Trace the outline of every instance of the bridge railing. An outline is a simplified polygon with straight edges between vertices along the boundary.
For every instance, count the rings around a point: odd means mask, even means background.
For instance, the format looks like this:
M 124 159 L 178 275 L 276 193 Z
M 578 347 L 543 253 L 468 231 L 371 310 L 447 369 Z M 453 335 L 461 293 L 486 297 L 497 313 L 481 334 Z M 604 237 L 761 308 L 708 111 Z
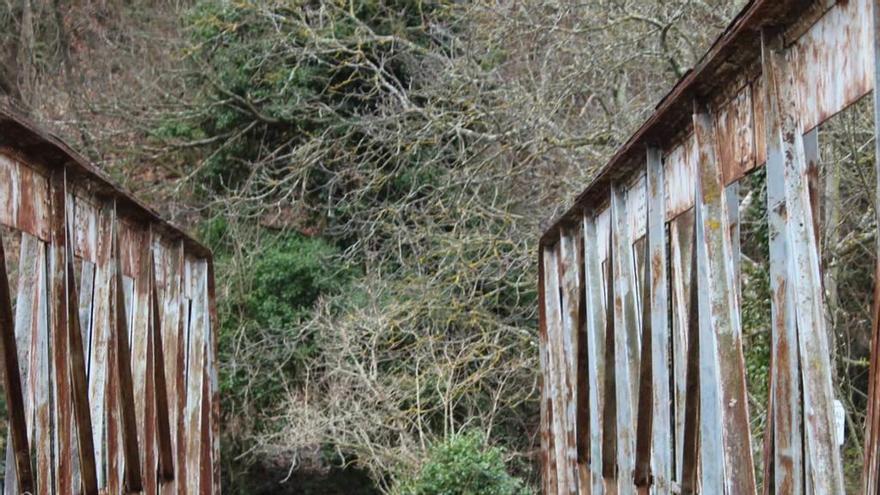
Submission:
M 844 478 L 835 421 L 828 327 L 817 236 L 817 126 L 871 92 L 880 67 L 876 55 L 880 4 L 871 0 L 774 1 L 752 0 L 692 72 L 685 76 L 563 216 L 542 235 L 539 252 L 540 336 L 543 375 L 541 424 L 544 493 L 675 493 L 740 494 L 757 493 L 743 351 L 739 254 L 739 180 L 754 169 L 765 166 L 770 250 L 772 359 L 764 453 L 765 493 L 844 493 Z M 877 493 L 880 474 L 879 312 L 875 309 L 865 448 L 864 493 Z M 880 105 L 875 95 L 875 123 Z
M 58 140 L 10 112 L 0 110 L 0 267 L 0 358 L 8 419 L 3 492 L 7 494 L 219 493 L 219 412 L 212 263 L 209 251 L 112 184 L 98 170 Z

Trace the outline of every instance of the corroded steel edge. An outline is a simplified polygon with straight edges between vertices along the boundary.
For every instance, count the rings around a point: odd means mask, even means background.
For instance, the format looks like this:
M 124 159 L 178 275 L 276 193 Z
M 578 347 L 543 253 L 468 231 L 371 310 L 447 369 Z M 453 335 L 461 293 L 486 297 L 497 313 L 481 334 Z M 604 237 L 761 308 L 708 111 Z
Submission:
M 763 119 L 761 103 L 760 71 L 761 59 L 760 31 L 783 32 L 794 41 L 792 45 L 808 36 L 820 18 L 833 23 L 834 19 L 827 19 L 832 10 L 830 0 L 811 1 L 799 0 L 751 0 L 718 38 L 696 66 L 676 83 L 672 90 L 657 105 L 655 111 L 598 172 L 594 179 L 576 199 L 567 211 L 553 220 L 540 239 L 540 245 L 551 245 L 558 242 L 560 227 L 578 222 L 585 207 L 600 205 L 608 201 L 606 192 L 612 184 L 643 171 L 647 147 L 663 144 L 667 154 L 691 132 L 692 106 L 695 99 L 712 103 L 711 110 L 714 115 L 725 118 L 723 108 L 748 86 L 755 96 L 753 113 L 755 158 L 743 161 L 744 169 L 764 162 Z M 813 126 L 834 114 L 811 108 L 818 116 L 807 120 Z M 870 82 L 863 77 L 856 81 L 851 91 L 870 90 Z M 839 40 L 853 44 L 871 40 L 859 38 Z M 722 153 L 730 152 L 743 142 L 739 142 L 723 148 Z M 847 59 L 847 66 L 865 67 Z M 849 1 L 839 5 L 863 3 L 858 1 Z M 827 71 L 835 77 L 835 71 Z M 800 80 L 807 79 L 802 73 Z M 731 179 L 726 172 L 725 179 Z
M 116 202 L 119 216 L 124 220 L 139 223 L 149 223 L 168 241 L 180 240 L 184 242 L 187 252 L 202 258 L 211 259 L 211 251 L 205 246 L 178 227 L 163 218 L 153 210 L 117 185 L 102 171 L 84 157 L 72 149 L 57 137 L 42 129 L 26 117 L 11 108 L 0 106 L 0 145 L 10 154 L 19 155 L 26 164 L 45 167 L 47 171 L 65 169 L 69 181 L 74 182 L 89 192 L 103 199 Z

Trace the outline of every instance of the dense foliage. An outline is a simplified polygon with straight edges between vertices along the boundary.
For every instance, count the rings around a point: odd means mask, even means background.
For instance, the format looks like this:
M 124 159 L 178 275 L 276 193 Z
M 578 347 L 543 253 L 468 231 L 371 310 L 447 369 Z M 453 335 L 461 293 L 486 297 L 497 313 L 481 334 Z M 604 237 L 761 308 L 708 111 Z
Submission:
M 495 447 L 487 447 L 484 443 L 484 439 L 480 434 L 466 433 L 454 436 L 430 449 L 427 459 L 414 480 L 404 482 L 400 491 L 401 495 L 523 495 L 530 493 L 523 486 L 522 482 L 510 476 L 506 471 L 501 450 Z
M 0 87 L 164 214 L 194 231 L 215 250 L 220 333 L 224 491 L 251 494 L 268 470 L 330 473 L 332 466 L 368 474 L 379 490 L 466 494 L 473 480 L 496 480 L 499 493 L 520 493 L 523 486 L 534 486 L 537 449 L 536 240 L 543 224 L 573 197 L 735 13 L 741 2 L 709 0 L 563 2 L 559 1 L 355 0 L 177 1 L 25 2 L 0 7 Z M 766 241 L 761 241 L 761 181 L 743 187 L 743 200 L 756 190 L 742 230 L 750 262 L 743 263 L 744 330 L 754 428 L 762 426 L 768 363 Z
M 518 434 L 534 416 L 534 355 L 531 351 L 535 288 L 528 277 L 527 239 L 510 235 L 521 226 L 515 202 L 503 189 L 516 186 L 521 170 L 480 156 L 494 146 L 483 142 L 483 122 L 462 96 L 482 98 L 475 90 L 458 96 L 436 85 L 425 68 L 454 63 L 444 36 L 431 36 L 431 26 L 446 25 L 454 16 L 455 4 L 300 3 L 272 2 L 257 4 L 205 2 L 191 11 L 189 61 L 200 69 L 190 76 L 199 97 L 190 114 L 159 124 L 156 138 L 203 142 L 204 160 L 191 173 L 206 204 L 205 216 L 224 225 L 223 242 L 215 245 L 220 253 L 247 253 L 242 266 L 222 271 L 240 278 L 239 293 L 229 293 L 223 314 L 223 389 L 230 423 L 247 430 L 236 450 L 291 457 L 311 445 L 328 445 L 327 462 L 359 461 L 382 483 L 416 467 L 427 443 L 465 427 L 501 435 L 522 452 L 532 440 Z M 264 241 L 273 230 L 302 232 L 293 241 Z

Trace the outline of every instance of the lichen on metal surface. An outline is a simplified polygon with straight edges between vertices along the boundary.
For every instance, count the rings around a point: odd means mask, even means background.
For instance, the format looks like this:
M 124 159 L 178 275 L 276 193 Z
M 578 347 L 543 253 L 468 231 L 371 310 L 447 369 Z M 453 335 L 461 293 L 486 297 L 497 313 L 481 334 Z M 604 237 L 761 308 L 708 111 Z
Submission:
M 0 266 L 18 282 L 14 295 L 0 283 L 0 351 L 4 356 L 7 402 L 11 416 L 3 489 L 5 494 L 97 493 L 219 493 L 219 417 L 212 307 L 211 252 L 113 184 L 94 167 L 61 142 L 12 112 L 0 109 L 0 223 L 10 234 L 2 239 L 20 247 L 19 263 L 10 266 L 0 255 Z M 197 276 L 185 278 L 184 261 L 196 270 Z M 190 314 L 190 300 L 196 301 L 193 317 L 183 323 L 182 314 Z M 189 363 L 186 377 L 180 361 Z M 9 308 L 15 296 L 14 317 Z
M 754 0 L 748 4 L 693 71 L 675 86 L 642 128 L 633 135 L 578 198 L 574 206 L 544 233 L 539 244 L 545 256 L 566 251 L 575 230 L 583 237 L 582 277 L 565 280 L 544 274 L 541 298 L 545 348 L 544 382 L 561 384 L 574 370 L 566 369 L 560 345 L 574 350 L 586 345 L 587 400 L 579 403 L 590 410 L 574 426 L 577 439 L 588 439 L 590 456 L 571 460 L 559 449 L 555 460 L 547 462 L 545 474 L 587 472 L 590 479 L 579 481 L 578 492 L 709 493 L 738 494 L 756 492 L 741 332 L 739 181 L 758 167 L 767 166 L 772 301 L 771 388 L 764 461 L 765 489 L 773 493 L 843 493 L 842 463 L 833 428 L 833 398 L 822 281 L 816 236 L 816 134 L 813 129 L 871 91 L 878 68 L 874 47 L 878 45 L 878 4 L 869 0 L 807 2 Z M 865 490 L 876 491 L 880 474 L 880 359 L 876 336 L 880 334 L 880 303 L 875 303 L 875 332 L 866 441 Z M 548 321 L 560 290 L 584 294 L 583 330 Z M 571 406 L 557 389 L 552 408 L 564 411 Z M 545 485 L 545 492 L 576 493 L 565 485 Z M 584 341 L 565 342 L 561 331 Z M 875 98 L 875 109 L 880 116 L 880 99 Z M 564 273 L 572 269 L 567 258 Z

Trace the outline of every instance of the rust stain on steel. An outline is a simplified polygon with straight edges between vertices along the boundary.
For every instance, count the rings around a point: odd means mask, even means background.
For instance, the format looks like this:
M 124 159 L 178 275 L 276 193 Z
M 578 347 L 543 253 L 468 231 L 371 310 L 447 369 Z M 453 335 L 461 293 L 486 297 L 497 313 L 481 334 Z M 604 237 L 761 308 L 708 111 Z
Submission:
M 126 215 L 132 218 L 151 222 L 156 230 L 169 240 L 178 240 L 183 241 L 188 251 L 201 258 L 208 258 L 212 255 L 207 248 L 181 230 L 163 219 L 151 209 L 115 184 L 98 168 L 58 139 L 40 128 L 23 115 L 7 107 L 0 107 L 0 146 L 12 150 L 25 161 L 38 163 L 45 168 L 54 169 L 66 169 L 71 177 L 78 182 L 88 183 L 88 190 L 111 203 L 115 202 Z M 30 233 L 44 240 L 48 240 L 48 215 L 41 221 L 45 221 L 45 231 L 41 233 Z M 6 154 L 3 150 L 0 154 Z
M 778 121 L 768 126 L 770 132 L 777 131 L 771 138 L 780 151 L 784 173 L 783 189 L 787 213 L 790 219 L 786 224 L 787 254 L 792 265 L 791 289 L 797 324 L 798 348 L 804 393 L 804 426 L 807 449 L 807 480 L 819 493 L 838 493 L 843 491 L 843 478 L 841 460 L 833 428 L 831 371 L 827 338 L 825 312 L 818 252 L 807 174 L 801 115 L 794 107 L 797 96 L 797 86 L 788 75 L 791 69 L 782 50 L 769 48 L 766 53 L 771 73 L 777 82 L 768 85 L 768 97 L 777 101 L 768 101 L 772 109 L 770 117 Z M 838 5 L 825 16 L 835 14 Z
M 581 487 L 577 451 L 577 433 L 580 426 L 577 422 L 577 376 L 577 336 L 579 332 L 580 313 L 579 274 L 577 251 L 579 250 L 576 233 L 567 227 L 563 232 L 559 248 L 558 264 L 562 313 L 562 336 L 564 388 L 565 420 L 566 444 L 565 449 L 570 469 L 573 471 L 572 477 L 576 480 L 575 489 L 579 491 Z
M 33 350 L 39 330 L 38 306 L 43 292 L 40 282 L 45 260 L 42 255 L 42 243 L 31 235 L 22 232 L 20 240 L 19 268 L 15 312 L 15 335 L 18 353 L 18 360 L 24 405 L 23 411 L 25 416 L 26 430 L 30 448 L 34 448 L 34 411 L 35 407 L 34 394 L 35 385 L 34 374 L 30 371 L 36 367 L 33 360 L 36 354 Z M 5 483 L 11 493 L 18 484 L 14 455 L 14 440 L 10 438 L 7 442 Z M 30 450 L 26 453 L 30 460 Z M 33 469 L 31 475 L 33 488 Z
M 803 132 L 811 130 L 869 92 L 873 85 L 873 70 L 872 51 L 869 47 L 873 46 L 871 0 L 851 0 L 844 2 L 838 2 L 795 42 L 792 52 L 797 106 L 799 110 Z
M 603 288 L 598 233 L 596 225 L 599 221 L 596 217 L 585 214 L 583 220 L 583 258 L 586 319 L 585 323 L 587 364 L 589 436 L 588 446 L 589 450 L 589 461 L 592 479 L 591 493 L 597 495 L 603 494 L 602 469 L 602 424 L 604 373 L 605 368 L 603 351 L 605 317 L 603 309 L 602 292 Z
M 551 439 L 551 422 L 550 418 L 552 406 L 549 395 L 547 379 L 543 373 L 540 377 L 541 400 L 540 405 L 540 427 L 539 431 L 541 447 L 540 460 L 541 474 L 545 493 L 557 493 L 557 487 L 555 481 L 555 470 L 551 470 L 551 466 L 556 466 L 551 457 L 554 448 Z M 538 299 L 541 303 L 538 308 L 539 318 L 538 330 L 539 356 L 540 364 L 542 369 L 547 369 L 548 363 L 547 354 L 547 330 L 545 298 L 544 261 L 543 250 L 539 249 L 537 259 L 538 275 L 537 279 L 538 287 Z
M 592 393 L 590 381 L 588 340 L 589 330 L 587 324 L 587 275 L 586 271 L 584 238 L 586 234 L 582 222 L 575 240 L 576 257 L 575 268 L 578 272 L 578 285 L 577 289 L 578 309 L 576 323 L 576 348 L 577 354 L 576 377 L 576 430 L 577 450 L 579 467 L 589 465 L 591 461 L 590 436 L 590 394 Z M 592 485 L 588 474 L 586 491 Z
M 191 302 L 188 298 L 183 296 L 185 286 L 184 277 L 186 263 L 182 248 L 179 257 L 182 284 L 180 302 L 181 306 L 180 310 L 181 314 L 178 323 L 178 371 L 176 375 L 177 379 L 177 429 L 178 433 L 177 440 L 178 455 L 177 460 L 177 476 L 178 494 L 183 495 L 188 494 L 187 479 L 187 443 L 186 406 L 188 393 L 186 385 L 186 358 L 188 351 L 186 346 L 188 332 L 190 325 L 190 314 Z
M 65 232 L 66 277 L 64 281 L 67 294 L 67 322 L 68 356 L 71 387 L 71 399 L 76 427 L 77 450 L 79 457 L 79 476 L 83 494 L 94 495 L 98 494 L 97 474 L 94 453 L 92 422 L 90 415 L 88 399 L 88 390 L 85 359 L 79 315 L 79 301 L 74 270 L 72 242 L 74 243 L 70 223 L 65 219 L 63 225 Z
M 614 339 L 616 359 L 606 359 L 606 363 L 614 363 L 617 400 L 617 435 L 619 480 L 621 493 L 630 493 L 635 459 L 635 437 L 636 433 L 635 412 L 637 405 L 640 347 L 639 323 L 636 307 L 636 294 L 635 279 L 632 268 L 632 244 L 628 237 L 629 233 L 626 210 L 629 202 L 620 188 L 616 187 L 611 189 L 611 238 L 613 242 L 613 249 L 624 255 L 614 257 L 615 262 L 612 267 L 612 277 L 615 285 L 613 318 L 618 332 Z
M 148 493 L 219 493 L 219 402 L 217 380 L 214 293 L 209 251 L 113 185 L 92 166 L 60 142 L 6 110 L 0 108 L 0 222 L 20 236 L 21 262 L 10 265 L 17 274 L 17 295 L 14 327 L 10 308 L 4 316 L 0 286 L 0 351 L 8 368 L 3 379 L 17 381 L 19 399 L 7 397 L 12 415 L 5 476 L 7 492 L 113 494 L 140 491 L 145 480 Z M 174 483 L 175 462 L 186 462 L 199 479 L 192 488 Z M 180 345 L 185 305 L 187 320 L 193 321 L 195 343 L 190 349 Z M 163 253 L 160 270 L 153 266 L 150 255 L 155 244 Z M 183 269 L 184 258 L 199 267 L 194 278 L 191 268 Z M 180 439 L 198 447 L 189 456 Z M 198 302 L 195 318 L 190 318 L 190 299 Z M 192 364 L 189 382 L 180 363 Z M 16 395 L 15 383 L 6 383 L 6 394 Z M 162 297 L 154 279 L 161 269 Z M 186 405 L 190 420 L 184 421 Z
M 787 215 L 785 193 L 785 175 L 782 150 L 778 136 L 782 135 L 780 113 L 782 74 L 776 64 L 781 40 L 776 39 L 773 47 L 767 46 L 765 41 L 764 65 L 765 99 L 769 104 L 767 108 L 767 129 L 770 145 L 767 156 L 767 198 L 770 253 L 771 289 L 773 297 L 771 308 L 772 344 L 771 387 L 770 428 L 766 435 L 765 459 L 773 459 L 765 464 L 765 471 L 773 474 L 773 478 L 766 478 L 765 486 L 773 488 L 773 492 L 781 495 L 801 493 L 804 468 L 802 456 L 800 365 L 797 350 L 797 326 L 794 303 L 788 282 L 792 275 L 791 258 L 786 238 Z
M 219 368 L 218 358 L 219 354 L 218 347 L 219 343 L 216 334 L 219 330 L 220 326 L 217 310 L 213 259 L 208 258 L 207 263 L 207 293 L 210 317 L 209 322 L 211 333 L 208 341 L 210 350 L 208 357 L 211 382 L 211 416 L 210 420 L 212 441 L 212 449 L 211 464 L 213 468 L 212 485 L 214 493 L 219 495 L 221 490 L 220 449 L 220 418 L 221 414 L 220 403 Z
M 112 356 L 112 333 L 110 329 L 111 315 L 112 253 L 111 236 L 113 220 L 111 206 L 107 205 L 97 212 L 97 252 L 95 270 L 95 285 L 93 297 L 93 325 L 89 361 L 89 401 L 91 409 L 91 417 L 96 425 L 103 425 L 111 408 L 108 386 L 111 372 L 114 368 Z M 111 458 L 109 446 L 111 424 L 115 429 L 115 422 L 108 422 L 106 433 L 103 428 L 95 428 L 93 432 L 96 463 L 97 467 L 108 465 Z M 105 486 L 108 481 L 106 469 L 98 469 L 98 486 Z
M 76 196 L 75 200 L 74 229 L 74 255 L 79 257 L 83 260 L 93 263 L 97 262 L 98 220 L 97 208 L 82 197 Z
M 30 461 L 30 454 L 25 413 L 25 403 L 21 378 L 18 352 L 13 317 L 9 284 L 7 277 L 5 252 L 0 240 L 0 267 L 2 271 L 0 275 L 0 352 L 3 358 L 3 373 L 5 397 L 8 410 L 10 415 L 9 423 L 11 450 L 14 463 L 16 488 L 20 494 L 34 491 L 34 481 Z
M 722 172 L 723 182 L 726 185 L 741 178 L 744 174 L 754 168 L 755 164 L 754 142 L 753 109 L 751 87 L 747 85 L 730 101 L 719 110 L 716 116 L 716 134 L 718 138 L 718 157 Z
M 0 223 L 14 229 L 22 231 L 44 240 L 49 240 L 49 202 L 48 179 L 23 164 L 19 158 L 12 155 L 12 150 L 0 149 L 0 206 Z
M 669 223 L 671 265 L 672 323 L 672 357 L 674 393 L 673 398 L 675 413 L 672 426 L 675 458 L 674 479 L 680 483 L 682 477 L 685 413 L 687 382 L 688 307 L 687 303 L 689 296 L 690 262 L 688 257 L 692 248 L 688 243 L 693 234 L 693 217 L 691 212 L 680 215 Z
M 129 301 L 130 312 L 126 312 L 130 325 L 128 334 L 130 344 L 133 400 L 137 435 L 140 444 L 142 482 L 146 493 L 155 493 L 157 485 L 155 462 L 155 418 L 148 415 L 156 412 L 148 410 L 147 401 L 154 400 L 153 391 L 147 389 L 152 371 L 150 351 L 148 347 L 149 331 L 150 296 L 149 291 L 151 266 L 150 261 L 151 243 L 150 230 L 131 224 L 128 229 L 122 230 L 130 232 L 121 238 L 122 260 L 128 259 L 131 264 L 133 277 Z
M 192 290 L 195 296 L 192 307 L 192 316 L 189 351 L 190 357 L 187 364 L 187 386 L 186 419 L 187 427 L 189 431 L 186 440 L 186 461 L 188 465 L 186 469 L 186 482 L 189 493 L 199 493 L 201 479 L 200 462 L 203 404 L 201 398 L 203 386 L 207 347 L 206 342 L 208 334 L 207 280 L 207 266 L 204 260 L 193 260 L 192 264 L 193 275 L 191 279 L 194 283 Z
M 671 220 L 685 212 L 693 206 L 694 198 L 694 185 L 696 178 L 697 149 L 694 137 L 692 133 L 667 153 L 664 162 L 664 173 L 667 220 Z
M 652 384 L 651 388 L 652 420 L 658 427 L 651 427 L 651 463 L 656 493 L 669 493 L 673 477 L 673 435 L 670 429 L 672 399 L 670 395 L 671 370 L 670 361 L 669 310 L 667 268 L 667 250 L 664 187 L 664 174 L 661 149 L 652 147 L 647 154 L 647 169 L 646 248 L 650 266 L 645 275 L 649 278 L 645 285 L 648 289 L 643 320 L 649 322 L 649 345 L 643 338 L 642 346 L 650 348 Z
M 609 486 L 616 493 L 618 447 L 617 426 L 617 393 L 616 366 L 608 366 L 605 371 L 604 390 L 604 401 L 602 441 L 602 472 L 607 494 Z M 613 236 L 609 234 L 605 278 L 606 285 L 605 338 L 605 363 L 614 363 L 616 346 L 615 323 L 613 305 L 616 298 L 613 277 L 614 253 L 613 244 Z
M 111 306 L 111 312 L 115 317 L 112 328 L 115 354 L 115 369 L 118 398 L 119 429 L 124 463 L 122 472 L 126 490 L 138 491 L 143 489 L 137 430 L 137 420 L 135 412 L 131 365 L 131 357 L 128 337 L 129 333 L 124 301 L 122 269 L 123 264 L 120 251 L 118 227 L 112 232 L 116 264 L 114 273 Z
M 199 494 L 210 495 L 213 490 L 213 469 L 211 463 L 211 454 L 213 447 L 211 440 L 210 425 L 209 423 L 211 411 L 210 400 L 211 395 L 210 384 L 210 374 L 208 368 L 204 367 L 202 373 L 202 380 L 201 403 L 200 411 L 201 411 L 199 467 Z
M 767 138 L 765 108 L 766 108 L 764 93 L 764 79 L 762 74 L 751 83 L 752 117 L 754 138 L 753 138 L 755 158 L 754 160 L 755 166 L 763 165 L 767 159 Z
M 149 357 L 154 363 L 151 377 L 153 381 L 152 387 L 155 395 L 155 415 L 157 435 L 158 464 L 157 469 L 160 481 L 171 481 L 174 477 L 174 471 L 170 423 L 169 418 L 170 412 L 167 388 L 166 373 L 162 332 L 162 321 L 159 306 L 159 297 L 156 280 L 156 268 L 154 256 L 151 252 L 150 261 L 151 266 L 150 289 L 151 310 L 150 317 L 150 341 L 151 347 Z
M 700 178 L 697 211 L 702 220 L 696 227 L 703 230 L 699 247 L 704 252 L 697 260 L 706 264 L 702 268 L 699 263 L 701 286 L 700 293 L 708 297 L 705 318 L 708 327 L 701 330 L 701 365 L 715 364 L 713 372 L 701 383 L 701 399 L 704 441 L 709 441 L 706 433 L 711 431 L 722 452 L 710 453 L 708 448 L 703 451 L 703 483 L 712 478 L 729 493 L 755 493 L 755 484 L 749 425 L 744 360 L 743 356 L 735 268 L 734 251 L 730 237 L 728 205 L 718 162 L 716 149 L 717 143 L 709 115 L 697 111 L 694 117 L 694 125 L 700 152 Z M 716 471 L 709 469 L 708 459 L 713 455 L 722 454 Z M 716 399 L 708 394 L 718 394 Z
M 72 439 L 73 433 L 73 418 L 70 399 L 69 346 L 68 334 L 69 328 L 67 302 L 66 267 L 65 259 L 66 245 L 66 200 L 63 170 L 53 172 L 51 179 L 51 202 L 52 224 L 50 255 L 50 292 L 51 342 L 53 354 L 55 411 L 56 422 L 54 467 L 55 471 L 55 490 L 60 493 L 73 493 L 73 475 L 70 462 L 74 455 Z
M 39 298 L 36 336 L 33 341 L 32 352 L 32 361 L 34 368 L 31 372 L 33 386 L 35 407 L 35 439 L 37 484 L 37 493 L 49 493 L 54 483 L 51 474 L 53 470 L 51 453 L 52 449 L 52 431 L 51 390 L 52 386 L 50 374 L 51 369 L 49 327 L 49 302 L 47 298 L 49 291 L 48 273 L 46 269 L 41 269 L 39 275 Z M 47 266 L 48 250 L 47 246 L 41 242 L 40 253 L 41 266 Z
M 700 328 L 698 302 L 697 233 L 696 222 L 692 231 L 690 257 L 690 265 L 689 302 L 687 308 L 687 322 L 686 391 L 682 453 L 682 466 L 680 484 L 682 495 L 690 495 L 696 493 L 698 488 L 698 464 L 700 456 L 700 390 L 701 386 L 699 365 L 700 353 Z
M 548 330 L 548 352 L 550 369 L 555 371 L 551 385 L 551 395 L 553 403 L 554 435 L 553 433 L 556 460 L 557 480 L 561 490 L 572 493 L 577 491 L 576 466 L 571 463 L 572 459 L 568 451 L 568 440 L 569 436 L 567 432 L 568 410 L 566 400 L 565 348 L 563 343 L 564 333 L 562 319 L 562 306 L 559 275 L 559 244 L 545 251 L 546 303 Z
M 651 303 L 652 291 L 651 270 L 645 270 L 646 279 L 643 284 L 646 293 L 642 296 L 642 329 L 640 367 L 637 416 L 635 469 L 633 477 L 635 486 L 643 488 L 649 487 L 652 483 L 651 466 L 651 442 L 653 434 L 654 410 L 654 401 L 652 355 Z M 650 257 L 650 248 L 646 241 L 645 246 L 645 256 Z
M 49 223 L 48 219 L 49 205 L 49 196 L 46 178 L 38 177 L 36 173 L 27 167 L 19 167 L 19 191 L 16 227 L 20 230 L 44 237 L 49 233 Z
M 156 387 L 156 376 L 159 365 L 155 358 L 156 354 L 155 331 L 154 327 L 157 320 L 154 309 L 157 305 L 154 297 L 155 277 L 152 259 L 152 241 L 148 246 L 148 256 L 143 256 L 143 261 L 148 267 L 148 272 L 144 278 L 148 284 L 147 301 L 141 299 L 141 303 L 147 302 L 147 325 L 145 331 L 145 371 L 143 381 L 144 390 L 143 405 L 143 430 L 142 439 L 144 446 L 144 493 L 157 493 L 159 481 L 158 476 L 158 440 L 157 436 L 158 420 L 158 413 Z M 133 356 L 136 362 L 138 356 Z M 167 415 L 163 415 L 167 420 Z

